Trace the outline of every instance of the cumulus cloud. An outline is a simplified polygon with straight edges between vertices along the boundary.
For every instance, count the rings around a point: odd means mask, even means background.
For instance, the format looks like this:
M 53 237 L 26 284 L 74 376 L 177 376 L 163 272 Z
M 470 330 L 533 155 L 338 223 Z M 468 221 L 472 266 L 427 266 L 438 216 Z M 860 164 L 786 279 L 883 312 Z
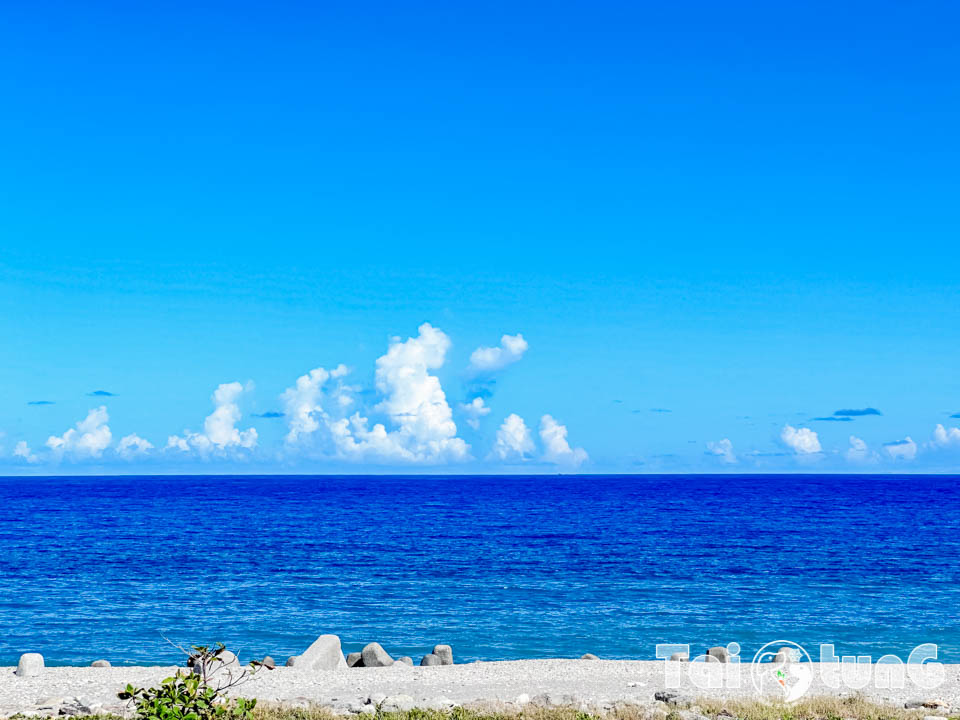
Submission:
M 418 328 L 419 334 L 404 341 L 392 337 L 386 354 L 376 360 L 375 385 L 383 400 L 372 409 L 386 415 L 394 429 L 388 430 L 384 423 L 373 423 L 358 411 L 347 417 L 343 416 L 352 399 L 344 392 L 327 393 L 325 386 L 334 373 L 320 369 L 298 379 L 297 386 L 284 393 L 289 422 L 288 444 L 295 445 L 323 429 L 332 446 L 334 454 L 342 459 L 386 462 L 433 463 L 462 461 L 469 457 L 469 445 L 456 436 L 457 429 L 452 417 L 452 412 L 438 378 L 429 371 L 442 367 L 451 344 L 449 338 L 440 330 L 426 322 Z
M 786 424 L 781 433 L 781 440 L 796 453 L 800 455 L 807 455 L 821 452 L 821 446 L 816 432 L 808 428 L 795 428 Z
M 508 416 L 497 431 L 496 440 L 491 452 L 491 457 L 502 461 L 511 460 L 523 460 L 533 455 L 536 450 L 531 432 L 521 417 L 515 413 Z
M 933 434 L 933 445 L 944 448 L 954 446 L 960 446 L 960 428 L 946 428 L 941 424 L 937 424 Z
M 479 347 L 471 354 L 468 368 L 468 372 L 475 374 L 492 373 L 520 360 L 529 346 L 520 333 L 512 336 L 507 334 L 503 335 L 499 347 Z
M 544 448 L 543 459 L 557 464 L 577 467 L 589 458 L 586 452 L 583 448 L 572 449 L 567 440 L 568 431 L 566 426 L 559 424 L 550 414 L 544 414 L 541 419 L 539 434 Z
M 737 458 L 733 450 L 732 442 L 727 438 L 715 442 L 713 441 L 707 443 L 707 449 L 709 454 L 720 457 L 726 463 L 737 463 Z
M 147 454 L 154 447 L 150 442 L 134 433 L 121 438 L 119 442 L 116 450 L 119 455 L 126 459 L 130 459 Z
M 467 417 L 466 423 L 475 429 L 479 428 L 481 418 L 487 415 L 491 412 L 490 408 L 486 406 L 482 397 L 475 397 L 470 403 L 461 403 L 459 406 L 461 413 Z
M 304 437 L 312 434 L 321 428 L 321 421 L 327 418 L 322 405 L 324 387 L 330 380 L 344 377 L 349 372 L 345 365 L 341 364 L 329 371 L 321 367 L 314 369 L 297 379 L 295 386 L 287 389 L 281 396 L 285 409 L 285 415 L 289 416 L 288 426 L 289 430 L 285 438 L 287 444 L 295 444 Z M 342 397 L 347 397 L 344 393 Z
M 46 445 L 58 455 L 69 454 L 77 458 L 90 457 L 99 457 L 109 445 L 112 439 L 110 428 L 107 424 L 109 418 L 106 407 L 102 406 L 90 410 L 86 418 L 76 424 L 76 428 L 69 429 L 62 436 L 49 436 Z
M 883 448 L 890 457 L 895 460 L 912 460 L 916 457 L 917 449 L 916 443 L 908 436 L 903 440 L 886 443 L 884 443 Z
M 858 437 L 851 435 L 849 438 L 849 447 L 845 453 L 846 459 L 851 462 L 859 463 L 871 461 L 875 459 L 874 454 L 870 452 L 865 441 Z
M 172 435 L 168 438 L 167 449 L 174 449 L 186 452 L 193 450 L 203 454 L 231 449 L 251 449 L 256 447 L 258 438 L 256 429 L 252 427 L 242 431 L 235 427 L 242 417 L 237 401 L 244 391 L 253 388 L 250 383 L 246 388 L 238 382 L 220 384 L 212 396 L 214 410 L 205 420 L 203 433 L 197 433 L 185 430 L 183 436 Z
M 375 409 L 386 414 L 398 429 L 387 432 L 383 424 L 376 424 L 368 431 L 368 419 L 355 413 L 349 423 L 340 420 L 335 434 L 338 449 L 348 457 L 372 456 L 418 462 L 460 461 L 469 457 L 469 446 L 456 435 L 457 429 L 452 417 L 452 412 L 438 378 L 429 372 L 443 366 L 451 343 L 447 335 L 427 322 L 418 327 L 419 335 L 401 342 L 399 338 L 392 338 L 386 354 L 377 359 L 375 378 L 377 390 L 385 397 Z
M 39 461 L 38 456 L 31 451 L 27 442 L 20 440 L 15 446 L 13 453 L 14 458 L 20 458 L 24 460 L 28 463 L 35 463 Z

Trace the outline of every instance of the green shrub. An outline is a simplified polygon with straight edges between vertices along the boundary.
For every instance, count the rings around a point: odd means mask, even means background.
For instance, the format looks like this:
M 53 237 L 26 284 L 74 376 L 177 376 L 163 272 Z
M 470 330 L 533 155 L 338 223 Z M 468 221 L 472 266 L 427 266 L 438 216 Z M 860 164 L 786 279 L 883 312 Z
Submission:
M 172 677 L 164 679 L 159 687 L 146 689 L 129 685 L 117 696 L 135 706 L 137 720 L 252 720 L 252 712 L 257 699 L 227 698 L 225 691 L 242 683 L 256 671 L 258 663 L 251 663 L 250 669 L 236 670 L 224 665 L 221 655 L 225 650 L 222 643 L 213 650 L 200 646 L 194 646 L 191 656 L 192 671 L 185 672 L 179 671 Z

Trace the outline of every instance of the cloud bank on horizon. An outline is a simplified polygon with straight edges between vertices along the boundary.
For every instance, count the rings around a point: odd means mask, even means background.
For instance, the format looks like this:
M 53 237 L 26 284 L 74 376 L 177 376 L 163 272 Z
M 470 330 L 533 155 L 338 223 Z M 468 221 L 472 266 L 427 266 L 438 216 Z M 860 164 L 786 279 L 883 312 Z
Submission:
M 0 458 L 5 464 L 32 468 L 93 465 L 97 466 L 230 461 L 322 469 L 325 463 L 388 467 L 519 467 L 575 471 L 593 467 L 587 450 L 570 442 L 568 427 L 543 408 L 531 426 L 518 412 L 498 407 L 489 390 L 498 374 L 522 360 L 530 346 L 521 334 L 503 334 L 498 345 L 476 347 L 461 375 L 468 381 L 466 401 L 451 404 L 436 372 L 446 365 L 452 343 L 449 335 L 429 323 L 422 323 L 413 337 L 390 337 L 385 353 L 376 359 L 372 389 L 350 379 L 354 371 L 345 364 L 309 369 L 275 397 L 283 411 L 253 412 L 249 417 L 281 422 L 285 429 L 278 445 L 263 446 L 259 430 L 243 418 L 242 402 L 256 390 L 253 382 L 222 382 L 211 394 L 212 411 L 203 419 L 202 430 L 185 429 L 156 444 L 134 432 L 115 440 L 106 404 L 91 408 L 85 417 L 59 434 L 51 434 L 41 448 L 33 449 L 27 439 L 18 439 Z M 825 448 L 818 433 L 809 427 L 785 423 L 777 433 L 774 450 L 737 449 L 730 437 L 705 442 L 704 469 L 761 469 L 771 458 L 807 470 L 833 462 L 856 468 L 900 467 L 921 457 L 960 449 L 960 428 L 936 424 L 929 441 L 916 443 L 909 435 L 873 446 L 857 435 L 850 435 L 847 447 Z M 845 409 L 813 420 L 858 418 L 883 415 L 877 409 Z M 483 432 L 487 417 L 498 418 L 489 429 L 492 437 Z M 87 395 L 113 399 L 116 394 L 99 391 Z M 473 431 L 462 437 L 462 425 Z
M 202 431 L 185 430 L 169 436 L 160 447 L 133 432 L 114 443 L 107 406 L 92 408 L 86 417 L 59 435 L 50 435 L 43 450 L 34 452 L 25 440 L 18 441 L 8 459 L 33 466 L 47 464 L 157 460 L 267 460 L 283 465 L 335 461 L 359 465 L 410 466 L 457 466 L 465 463 L 530 464 L 576 470 L 590 459 L 585 449 L 569 445 L 567 427 L 545 412 L 539 420 L 539 447 L 522 417 L 512 412 L 507 414 L 489 451 L 476 451 L 459 433 L 453 411 L 436 371 L 445 364 L 452 341 L 442 330 L 424 322 L 415 337 L 390 339 L 386 353 L 375 361 L 374 389 L 378 402 L 367 407 L 361 402 L 363 387 L 347 382 L 352 370 L 342 363 L 331 369 L 318 367 L 308 371 L 278 395 L 283 412 L 252 413 L 251 417 L 286 420 L 286 429 L 280 448 L 262 448 L 256 427 L 243 427 L 242 398 L 254 391 L 253 381 L 220 383 L 211 396 L 213 411 L 204 419 Z M 464 374 L 489 379 L 522 358 L 529 344 L 519 335 L 503 335 L 498 347 L 477 347 Z M 493 412 L 481 396 L 456 406 L 465 423 L 477 431 L 481 420 Z

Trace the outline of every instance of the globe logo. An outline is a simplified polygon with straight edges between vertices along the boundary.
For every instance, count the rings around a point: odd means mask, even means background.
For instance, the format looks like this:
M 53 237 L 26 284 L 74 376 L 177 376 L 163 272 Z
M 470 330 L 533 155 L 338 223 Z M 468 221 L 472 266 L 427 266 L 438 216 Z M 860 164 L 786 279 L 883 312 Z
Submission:
M 757 692 L 762 695 L 778 694 L 785 702 L 791 703 L 801 698 L 809 689 L 812 683 L 813 674 L 810 656 L 801 646 L 790 641 L 778 640 L 766 644 L 758 651 L 751 662 L 751 679 Z

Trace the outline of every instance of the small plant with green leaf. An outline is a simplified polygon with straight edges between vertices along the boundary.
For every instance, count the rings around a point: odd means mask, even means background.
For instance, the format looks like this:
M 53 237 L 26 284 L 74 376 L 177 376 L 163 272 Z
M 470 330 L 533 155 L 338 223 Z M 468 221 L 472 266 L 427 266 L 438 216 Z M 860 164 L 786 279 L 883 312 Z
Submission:
M 117 696 L 134 706 L 138 720 L 251 720 L 256 699 L 230 698 L 226 695 L 229 690 L 249 680 L 257 670 L 259 663 L 253 662 L 246 668 L 241 667 L 233 654 L 228 652 L 223 644 L 219 644 L 213 650 L 205 646 L 192 646 L 192 652 L 188 652 L 190 671 L 178 671 L 174 676 L 164 679 L 159 687 L 145 689 L 129 685 Z

